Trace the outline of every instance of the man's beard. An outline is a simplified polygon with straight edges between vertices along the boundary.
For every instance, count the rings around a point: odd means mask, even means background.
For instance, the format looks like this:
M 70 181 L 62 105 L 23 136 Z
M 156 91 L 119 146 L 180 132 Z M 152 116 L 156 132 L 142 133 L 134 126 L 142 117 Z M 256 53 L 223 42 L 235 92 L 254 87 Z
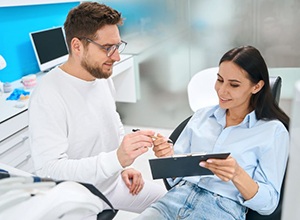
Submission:
M 81 61 L 81 66 L 87 71 L 94 77 L 98 79 L 105 79 L 109 78 L 112 74 L 112 70 L 111 70 L 107 72 L 103 72 L 103 70 L 99 67 L 95 67 L 89 64 L 88 63 L 86 58 Z

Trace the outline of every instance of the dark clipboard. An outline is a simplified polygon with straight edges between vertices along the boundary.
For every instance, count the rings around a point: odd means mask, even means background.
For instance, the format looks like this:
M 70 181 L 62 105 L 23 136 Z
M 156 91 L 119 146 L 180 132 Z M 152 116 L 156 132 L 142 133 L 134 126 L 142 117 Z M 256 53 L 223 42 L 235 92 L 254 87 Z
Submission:
M 205 161 L 210 158 L 220 159 L 224 159 L 228 157 L 230 153 L 217 153 L 215 154 L 198 154 L 192 155 L 194 154 L 183 155 L 170 157 L 158 158 L 149 159 L 150 166 L 153 179 L 176 177 L 196 176 L 201 175 L 214 175 L 209 169 L 199 166 L 200 161 Z

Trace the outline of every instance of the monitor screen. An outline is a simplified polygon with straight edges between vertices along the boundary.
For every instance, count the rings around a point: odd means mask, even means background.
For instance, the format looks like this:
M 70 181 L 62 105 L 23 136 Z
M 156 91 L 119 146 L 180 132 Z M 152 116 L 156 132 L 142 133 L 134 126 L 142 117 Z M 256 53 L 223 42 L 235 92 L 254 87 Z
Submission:
M 30 32 L 30 36 L 34 51 L 39 65 L 40 71 L 46 71 L 66 61 L 68 57 L 68 50 L 67 45 L 65 39 L 64 32 L 62 27 L 53 28 L 34 32 Z

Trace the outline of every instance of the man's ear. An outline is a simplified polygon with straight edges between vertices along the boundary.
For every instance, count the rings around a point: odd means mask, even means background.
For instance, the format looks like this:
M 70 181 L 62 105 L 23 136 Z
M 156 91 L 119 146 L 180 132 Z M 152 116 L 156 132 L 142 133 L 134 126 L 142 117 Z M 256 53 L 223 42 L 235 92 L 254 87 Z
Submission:
M 262 80 L 261 80 L 255 85 L 254 85 L 253 89 L 252 94 L 256 94 L 257 93 L 262 89 L 264 85 L 264 81 Z
M 82 43 L 81 42 L 78 38 L 73 38 L 71 41 L 71 45 L 72 53 L 74 54 L 78 54 L 82 51 L 83 47 Z

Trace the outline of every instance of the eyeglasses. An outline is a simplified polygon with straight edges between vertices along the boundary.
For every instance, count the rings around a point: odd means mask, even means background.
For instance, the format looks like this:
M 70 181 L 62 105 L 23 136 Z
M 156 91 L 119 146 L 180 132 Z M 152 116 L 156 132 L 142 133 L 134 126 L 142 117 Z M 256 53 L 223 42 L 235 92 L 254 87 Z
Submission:
M 119 54 L 123 52 L 127 44 L 128 43 L 122 40 L 121 39 L 121 43 L 110 46 L 105 46 L 101 45 L 90 39 L 85 37 L 80 37 L 82 38 L 77 38 L 81 40 L 82 39 L 86 40 L 87 42 L 92 43 L 97 46 L 101 49 L 105 50 L 106 52 L 107 57 L 111 57 L 117 49 L 119 53 Z

